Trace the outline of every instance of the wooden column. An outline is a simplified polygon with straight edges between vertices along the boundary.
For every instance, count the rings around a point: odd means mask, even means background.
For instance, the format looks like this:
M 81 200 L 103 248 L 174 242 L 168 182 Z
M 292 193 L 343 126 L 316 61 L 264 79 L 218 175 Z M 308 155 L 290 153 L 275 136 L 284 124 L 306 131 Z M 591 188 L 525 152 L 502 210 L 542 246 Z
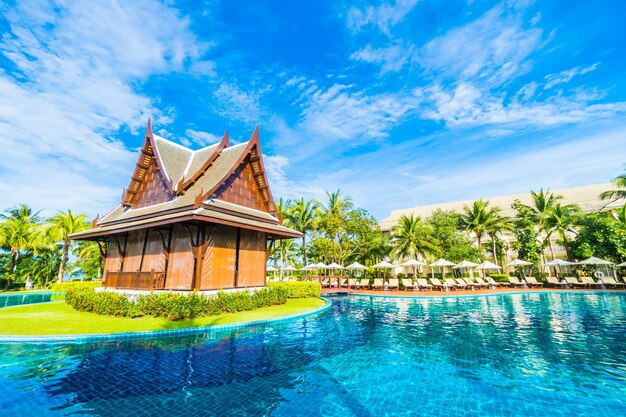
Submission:
M 238 287 L 239 285 L 239 265 L 240 255 L 241 233 L 241 228 L 237 228 L 236 241 L 235 262 L 235 268 L 234 287 Z

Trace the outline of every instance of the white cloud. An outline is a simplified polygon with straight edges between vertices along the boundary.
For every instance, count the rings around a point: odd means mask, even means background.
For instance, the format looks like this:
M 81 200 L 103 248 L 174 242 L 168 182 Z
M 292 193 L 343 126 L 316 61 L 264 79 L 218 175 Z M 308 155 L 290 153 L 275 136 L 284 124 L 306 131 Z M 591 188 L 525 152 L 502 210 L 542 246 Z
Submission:
M 413 46 L 404 44 L 399 42 L 396 42 L 381 48 L 375 48 L 368 44 L 362 49 L 350 55 L 351 59 L 369 63 L 380 65 L 381 69 L 381 74 L 388 72 L 395 72 L 399 71 L 415 59 L 415 52 Z
M 216 101 L 215 110 L 224 117 L 233 119 L 247 123 L 258 123 L 263 113 L 260 103 L 260 96 L 259 92 L 255 90 L 251 91 L 243 91 L 235 84 L 222 83 L 218 89 L 213 94 Z
M 194 143 L 201 146 L 205 146 L 217 143 L 221 140 L 221 136 L 215 135 L 209 132 L 197 131 L 190 129 L 186 129 L 185 133 L 191 140 Z
M 197 62 L 205 47 L 197 41 L 189 29 L 189 22 L 175 10 L 163 5 L 144 2 L 71 4 L 67 6 L 41 2 L 18 2 L 14 9 L 3 5 L 3 14 L 8 23 L 8 30 L 0 41 L 0 53 L 14 65 L 0 75 L 0 144 L 3 151 L 0 166 L 4 186 L 3 205 L 27 203 L 50 211 L 69 208 L 92 212 L 106 210 L 118 201 L 136 155 L 110 136 L 119 130 L 129 129 L 141 136 L 149 114 L 155 115 L 157 127 L 171 121 L 170 116 L 155 109 L 151 99 L 134 91 L 134 86 L 152 74 L 185 69 L 187 65 Z
M 544 89 L 549 89 L 559 84 L 563 83 L 567 83 L 572 80 L 575 76 L 582 75 L 595 70 L 600 64 L 599 62 L 585 67 L 578 66 L 555 74 L 551 74 L 545 77 L 547 82 L 544 86 Z
M 417 5 L 418 0 L 396 0 L 394 4 L 386 2 L 378 6 L 368 6 L 364 9 L 360 9 L 356 7 L 351 7 L 348 12 L 347 17 L 347 24 L 349 28 L 355 32 L 359 31 L 364 26 L 372 25 L 376 27 L 382 32 L 390 36 L 390 29 L 402 21 L 407 14 Z

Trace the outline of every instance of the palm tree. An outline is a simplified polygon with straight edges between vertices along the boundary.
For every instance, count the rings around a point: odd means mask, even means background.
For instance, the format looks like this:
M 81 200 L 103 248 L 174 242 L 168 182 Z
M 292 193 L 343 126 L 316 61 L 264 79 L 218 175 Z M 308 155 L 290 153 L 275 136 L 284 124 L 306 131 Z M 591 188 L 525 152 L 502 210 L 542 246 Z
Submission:
M 292 203 L 290 199 L 285 200 L 281 197 L 275 204 L 277 212 L 279 218 L 284 219 L 287 212 L 290 208 L 292 204 Z
M 462 228 L 469 232 L 473 232 L 476 236 L 477 242 L 479 249 L 482 249 L 482 236 L 487 232 L 489 224 L 489 212 L 488 208 L 489 202 L 482 200 L 478 200 L 473 203 L 471 207 L 466 205 L 463 207 L 464 212 L 461 216 L 460 221 Z
M 337 192 L 333 193 L 326 191 L 326 194 L 328 198 L 328 203 L 324 208 L 327 214 L 334 215 L 338 215 L 343 213 L 344 211 L 352 208 L 353 204 L 350 197 L 346 197 L 342 198 L 340 195 L 340 190 L 337 190 Z
M 550 230 L 550 234 L 554 232 L 558 233 L 565 248 L 568 260 L 571 262 L 572 258 L 569 246 L 570 242 L 566 232 L 574 232 L 573 229 L 580 217 L 580 207 L 574 204 L 561 205 L 560 203 L 556 203 L 546 214 L 544 225 Z
M 302 197 L 286 212 L 286 216 L 289 221 L 290 227 L 302 233 L 302 254 L 304 266 L 307 266 L 307 260 L 306 239 L 307 233 L 315 229 L 315 224 L 319 209 L 319 203 L 315 201 L 306 201 Z
M 69 238 L 70 235 L 88 229 L 90 226 L 87 220 L 87 214 L 76 214 L 70 210 L 66 212 L 60 212 L 48 220 L 47 231 L 52 240 L 56 242 L 62 242 L 62 246 L 61 261 L 58 273 L 58 282 L 62 282 L 65 271 L 66 262 L 71 242 Z
M 554 250 L 551 236 L 554 231 L 546 223 L 547 216 L 559 202 L 563 199 L 563 195 L 557 195 L 548 191 L 544 191 L 542 187 L 539 192 L 531 191 L 531 195 L 533 202 L 533 206 L 527 206 L 533 211 L 533 220 L 538 227 L 545 233 L 545 237 L 542 243 L 542 250 L 544 250 L 546 246 L 549 246 L 552 258 L 553 261 L 555 258 Z
M 623 203 L 625 204 L 621 207 L 611 210 L 610 214 L 614 217 L 617 221 L 626 225 L 626 203 Z
M 623 174 L 615 178 L 613 182 L 614 186 L 618 188 L 617 190 L 612 190 L 604 192 L 600 195 L 601 199 L 608 200 L 617 200 L 622 198 L 626 198 L 626 174 Z
M 502 232 L 510 229 L 511 225 L 511 219 L 507 217 L 501 216 L 501 209 L 498 207 L 492 207 L 488 212 L 488 218 L 487 223 L 486 232 L 490 237 L 492 244 L 492 251 L 495 263 L 498 264 L 497 251 L 496 245 L 497 235 Z
M 392 238 L 391 242 L 392 248 L 392 254 L 397 258 L 406 258 L 408 257 L 416 259 L 425 257 L 427 253 L 432 253 L 435 249 L 435 245 L 432 241 L 432 228 L 424 224 L 419 216 L 415 217 L 412 213 L 410 216 L 402 215 L 399 220 L 397 225 L 392 229 Z
M 7 289 L 10 285 L 10 276 L 15 273 L 19 258 L 21 252 L 30 250 L 34 251 L 46 245 L 41 232 L 39 212 L 33 213 L 30 207 L 25 205 L 21 205 L 16 208 L 8 210 L 6 214 L 0 215 L 1 219 L 0 228 L 2 229 L 0 246 L 8 250 L 11 254 L 8 279 L 7 280 Z

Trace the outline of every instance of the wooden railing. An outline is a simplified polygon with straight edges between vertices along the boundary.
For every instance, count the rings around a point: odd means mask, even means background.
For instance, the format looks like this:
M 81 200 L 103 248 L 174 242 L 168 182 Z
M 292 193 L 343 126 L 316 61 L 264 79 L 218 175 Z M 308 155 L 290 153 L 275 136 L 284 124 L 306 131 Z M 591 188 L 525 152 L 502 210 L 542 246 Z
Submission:
M 165 272 L 150 271 L 148 272 L 107 272 L 105 275 L 105 279 L 104 286 L 107 287 L 129 289 L 140 289 L 144 290 L 163 289 L 165 285 Z

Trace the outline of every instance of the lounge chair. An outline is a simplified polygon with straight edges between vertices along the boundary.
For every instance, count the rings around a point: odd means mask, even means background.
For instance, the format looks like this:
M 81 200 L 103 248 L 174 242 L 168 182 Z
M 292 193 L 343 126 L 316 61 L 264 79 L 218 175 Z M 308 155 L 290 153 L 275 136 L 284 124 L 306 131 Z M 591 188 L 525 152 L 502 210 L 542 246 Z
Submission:
M 443 289 L 448 290 L 449 286 L 448 284 L 442 284 L 439 279 L 435 278 L 431 278 L 431 282 L 434 288 L 438 289 L 443 290 Z
M 563 288 L 568 285 L 566 283 L 559 281 L 559 279 L 555 277 L 547 277 L 546 279 L 548 284 L 553 287 L 556 287 Z
M 382 289 L 384 285 L 384 283 L 383 279 L 377 278 L 376 278 L 371 286 L 370 285 L 371 289 L 379 288 Z
M 504 285 L 508 285 L 510 284 L 500 283 L 502 282 L 497 282 L 491 277 L 487 277 L 487 282 L 491 285 L 495 287 L 499 287 Z
M 444 283 L 448 286 L 455 289 L 455 290 L 461 288 L 467 288 L 467 284 L 466 283 L 462 284 L 459 284 L 454 280 L 450 278 L 444 278 Z
M 458 283 L 460 289 L 461 288 L 465 288 L 469 287 L 472 289 L 474 289 L 473 283 L 469 282 L 465 279 L 461 278 L 455 278 L 457 279 L 453 279 Z
M 602 283 L 594 281 L 592 277 L 588 277 L 584 276 L 580 278 L 583 283 L 588 285 L 588 287 L 600 288 L 604 285 Z
M 604 277 L 603 276 L 602 281 L 607 287 L 614 288 L 622 288 L 626 289 L 626 284 L 621 282 L 617 282 L 613 277 Z
M 470 285 L 474 287 L 478 287 L 483 288 L 489 286 L 489 284 L 481 280 L 480 283 L 476 278 L 473 282 L 471 278 L 464 278 L 465 281 Z
M 492 284 L 487 282 L 481 278 L 479 277 L 475 277 L 474 279 L 478 284 L 479 285 L 486 287 L 490 287 L 494 285 Z
M 399 290 L 399 280 L 396 278 L 390 278 L 388 282 L 388 289 L 390 289 L 394 288 L 397 290 Z
M 510 282 L 511 287 L 524 287 L 527 285 L 519 280 L 518 278 L 513 276 L 509 276 L 508 278 L 509 284 Z
M 403 286 L 404 290 L 412 289 L 413 290 L 415 289 L 417 285 L 413 283 L 411 279 L 405 278 L 403 278 L 402 281 Z
M 577 287 L 579 288 L 583 288 L 587 287 L 587 284 L 581 282 L 575 277 L 566 277 L 564 278 L 568 285 L 570 285 L 575 288 Z
M 526 277 L 525 279 L 527 284 L 531 287 L 542 287 L 545 285 L 541 282 L 538 282 L 535 277 Z
M 417 280 L 417 284 L 419 288 L 428 290 L 432 290 L 433 289 L 433 285 L 429 284 L 427 280 L 427 279 L 422 278 L 418 278 Z

